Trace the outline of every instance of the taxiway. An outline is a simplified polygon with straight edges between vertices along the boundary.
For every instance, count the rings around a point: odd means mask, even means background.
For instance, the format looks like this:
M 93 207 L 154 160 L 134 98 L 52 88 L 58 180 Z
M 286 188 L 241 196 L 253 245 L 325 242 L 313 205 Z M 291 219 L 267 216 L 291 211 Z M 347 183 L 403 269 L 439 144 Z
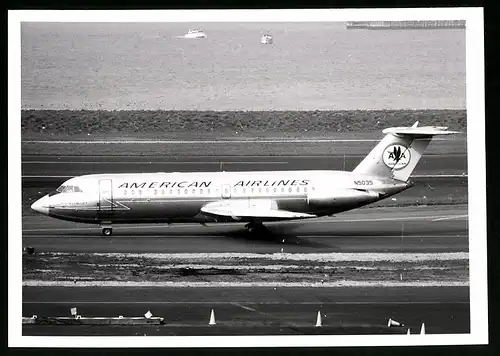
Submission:
M 318 219 L 266 224 L 271 232 L 267 235 L 254 236 L 244 229 L 243 224 L 235 223 L 202 225 L 198 224 L 170 225 L 115 225 L 113 237 L 102 237 L 98 226 L 61 221 L 41 216 L 23 216 L 22 238 L 23 247 L 30 246 L 41 252 L 163 252 L 167 253 L 234 252 L 273 253 L 283 248 L 287 252 L 293 253 L 330 252 L 453 252 L 468 251 L 468 205 L 456 205 L 448 206 L 436 205 L 399 208 L 365 208 L 339 214 L 337 216 Z

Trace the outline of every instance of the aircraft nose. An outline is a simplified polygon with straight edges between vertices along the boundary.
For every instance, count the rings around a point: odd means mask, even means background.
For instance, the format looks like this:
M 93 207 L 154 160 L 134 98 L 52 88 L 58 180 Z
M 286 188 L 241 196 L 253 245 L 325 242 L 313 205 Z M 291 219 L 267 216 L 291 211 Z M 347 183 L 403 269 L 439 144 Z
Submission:
M 43 214 L 48 215 L 49 211 L 48 202 L 48 197 L 47 195 L 43 197 L 34 202 L 31 206 L 31 209 Z

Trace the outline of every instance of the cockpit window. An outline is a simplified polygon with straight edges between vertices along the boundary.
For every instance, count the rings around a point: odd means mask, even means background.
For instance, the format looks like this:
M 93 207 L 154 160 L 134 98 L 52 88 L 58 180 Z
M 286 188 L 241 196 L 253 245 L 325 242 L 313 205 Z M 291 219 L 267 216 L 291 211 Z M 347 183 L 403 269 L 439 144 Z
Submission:
M 73 186 L 67 185 L 68 186 L 62 185 L 60 187 L 56 189 L 57 192 L 64 193 L 81 192 L 83 191 L 77 186 Z

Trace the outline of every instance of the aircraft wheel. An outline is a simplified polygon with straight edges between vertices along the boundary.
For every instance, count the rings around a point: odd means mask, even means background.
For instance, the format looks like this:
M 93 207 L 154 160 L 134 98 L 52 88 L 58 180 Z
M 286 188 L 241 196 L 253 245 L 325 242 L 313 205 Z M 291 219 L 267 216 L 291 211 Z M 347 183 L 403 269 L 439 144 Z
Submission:
M 105 236 L 111 236 L 112 234 L 112 228 L 103 228 L 102 230 L 102 234 Z
M 249 226 L 248 229 L 250 233 L 254 233 L 255 234 L 259 233 L 263 233 L 267 232 L 267 228 L 264 225 L 260 224 L 254 224 L 256 225 Z

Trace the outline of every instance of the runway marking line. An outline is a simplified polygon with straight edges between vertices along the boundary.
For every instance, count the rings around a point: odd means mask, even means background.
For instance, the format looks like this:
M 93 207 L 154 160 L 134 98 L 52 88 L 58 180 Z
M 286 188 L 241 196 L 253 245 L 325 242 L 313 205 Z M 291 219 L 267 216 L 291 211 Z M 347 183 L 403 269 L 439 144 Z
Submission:
M 266 154 L 256 155 L 239 154 L 229 155 L 195 155 L 189 154 L 180 156 L 185 158 L 210 159 L 215 157 L 220 158 L 226 158 L 230 159 L 235 158 L 270 158 L 274 159 L 285 158 L 293 158 L 297 159 L 304 158 L 316 158 L 320 159 L 339 158 L 362 158 L 366 157 L 366 153 L 355 154 L 345 153 L 347 154 L 338 153 L 324 154 L 311 154 L 307 155 L 299 154 L 286 154 L 264 155 Z M 168 155 L 122 155 L 121 154 L 115 155 L 88 155 L 84 154 L 82 155 L 58 155 L 58 159 L 79 158 L 83 158 L 92 157 L 96 159 L 106 159 L 112 157 L 116 159 L 134 157 L 147 159 L 156 158 L 161 158 Z M 462 153 L 458 152 L 444 154 L 442 153 L 434 153 L 430 152 L 425 155 L 426 158 L 440 156 L 438 157 L 466 156 L 467 152 Z M 43 157 L 47 156 L 52 157 L 52 155 L 40 154 L 25 154 L 21 156 L 22 161 L 25 161 L 24 157 L 35 158 Z
M 379 142 L 381 139 L 266 139 L 260 140 L 251 139 L 247 140 L 53 140 L 30 140 L 22 141 L 22 143 L 62 144 L 229 144 L 236 143 L 234 144 L 257 143 L 314 143 L 359 142 Z
M 464 174 L 460 174 L 454 175 L 450 174 L 448 175 L 445 174 L 441 175 L 414 175 L 409 178 L 457 178 L 459 177 L 468 178 L 468 175 Z
M 24 143 L 60 144 L 228 144 L 235 143 L 239 144 L 252 143 L 322 143 L 365 142 L 380 142 L 382 139 L 292 139 L 284 138 L 282 139 L 263 139 L 233 140 L 25 140 L 21 142 Z M 452 141 L 454 140 L 439 138 L 434 139 L 434 141 Z
M 144 238 L 188 238 L 192 237 L 197 238 L 221 238 L 225 239 L 227 237 L 219 235 L 188 235 L 172 234 L 174 235 L 169 234 L 167 235 L 147 235 L 147 237 L 141 237 Z M 404 235 L 404 238 L 418 239 L 419 238 L 465 238 L 470 235 L 466 235 L 461 234 L 457 235 Z M 295 235 L 292 237 L 303 238 L 341 238 L 346 236 L 342 235 L 337 235 L 333 234 L 329 235 L 325 234 L 326 235 Z M 369 238 L 400 238 L 400 235 L 392 234 L 394 235 L 364 235 L 358 236 L 356 235 L 348 236 L 350 238 L 354 237 Z M 111 238 L 115 238 L 119 239 L 128 238 L 142 238 L 137 236 L 125 235 L 116 235 Z M 30 235 L 25 236 L 25 238 L 48 238 L 48 235 Z M 78 238 L 92 238 L 91 236 L 69 235 L 67 237 Z M 111 240 L 108 237 L 107 241 Z
M 255 303 L 237 302 L 233 302 L 227 303 L 221 302 L 217 302 L 217 304 L 230 304 L 255 313 L 268 317 L 275 317 L 270 314 L 265 312 L 260 311 L 256 309 L 242 305 L 243 303 L 246 304 L 255 304 L 255 305 L 259 304 L 259 305 L 263 303 Z M 182 302 L 180 302 L 176 304 L 182 304 Z M 279 303 L 274 303 L 277 304 Z
M 447 304 L 451 303 L 458 304 L 471 304 L 467 301 L 431 301 L 427 302 L 415 301 L 379 301 L 377 302 L 351 301 L 323 302 L 325 301 L 311 302 L 293 302 L 285 301 L 275 302 L 271 301 L 267 302 L 237 301 L 239 302 L 209 301 L 192 301 L 190 302 L 182 301 L 105 301 L 28 301 L 23 301 L 23 304 L 161 304 L 170 304 L 174 305 L 191 304 L 210 304 L 219 305 L 232 304 L 247 310 L 256 312 L 263 313 L 255 309 L 240 304 L 261 305 L 279 305 L 283 304 L 306 305 L 372 305 L 377 304 L 386 305 L 401 304 L 405 305 L 414 304 Z M 446 289 L 450 287 L 442 287 Z
M 216 165 L 223 164 L 287 164 L 290 162 L 284 161 L 209 161 L 211 162 L 203 161 L 118 161 L 103 161 L 99 162 L 89 161 L 28 161 L 22 161 L 22 164 L 95 164 L 93 165 L 102 164 L 166 164 L 170 165 L 175 164 L 183 165 L 181 164 L 202 164 L 207 165 L 218 164 Z
M 432 219 L 437 217 L 435 216 L 416 216 L 412 217 L 395 217 L 389 218 L 357 219 L 346 219 L 339 221 L 331 221 L 331 223 L 338 222 L 368 222 L 375 221 L 373 222 L 382 221 L 388 221 L 413 220 Z M 456 216 L 448 216 L 453 218 L 460 217 L 467 217 L 467 215 L 460 215 Z
M 253 308 L 242 305 L 237 302 L 231 302 L 230 304 L 240 307 L 240 308 L 254 312 L 260 313 L 261 314 L 265 314 L 257 310 Z M 217 304 L 223 304 L 223 302 L 217 302 Z M 183 303 L 181 302 L 177 303 L 179 304 Z M 244 304 L 248 304 L 250 303 L 246 303 Z
M 469 217 L 468 216 L 467 214 L 463 215 L 449 216 L 437 218 L 432 220 L 433 221 L 441 221 L 448 220 L 457 219 L 465 217 Z

